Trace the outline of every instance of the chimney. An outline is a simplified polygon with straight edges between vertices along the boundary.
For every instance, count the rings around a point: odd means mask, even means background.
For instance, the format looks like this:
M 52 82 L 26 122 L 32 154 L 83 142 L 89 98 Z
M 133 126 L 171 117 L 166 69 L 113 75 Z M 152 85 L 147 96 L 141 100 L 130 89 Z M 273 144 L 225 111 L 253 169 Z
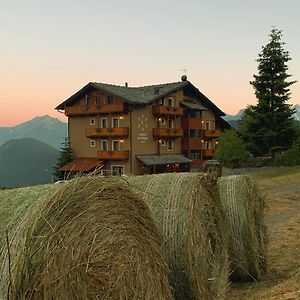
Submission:
M 125 87 L 128 87 L 128 82 L 125 82 Z

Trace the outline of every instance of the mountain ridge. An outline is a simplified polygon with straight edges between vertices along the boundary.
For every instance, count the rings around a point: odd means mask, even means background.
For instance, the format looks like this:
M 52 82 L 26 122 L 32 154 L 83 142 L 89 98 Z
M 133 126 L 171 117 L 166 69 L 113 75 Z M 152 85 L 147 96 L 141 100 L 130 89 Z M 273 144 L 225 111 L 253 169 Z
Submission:
M 0 186 L 9 187 L 14 187 L 25 186 L 52 182 L 52 174 L 53 168 L 56 163 L 59 156 L 59 151 L 53 147 L 36 139 L 30 138 L 26 138 L 22 139 L 13 139 L 6 142 L 0 146 Z
M 0 127 L 0 146 L 4 144 L 5 142 L 13 139 L 32 138 L 39 140 L 57 149 L 59 149 L 64 141 L 64 139 L 67 135 L 67 124 L 55 118 L 46 115 L 44 116 L 38 116 L 30 120 L 20 124 L 10 127 Z

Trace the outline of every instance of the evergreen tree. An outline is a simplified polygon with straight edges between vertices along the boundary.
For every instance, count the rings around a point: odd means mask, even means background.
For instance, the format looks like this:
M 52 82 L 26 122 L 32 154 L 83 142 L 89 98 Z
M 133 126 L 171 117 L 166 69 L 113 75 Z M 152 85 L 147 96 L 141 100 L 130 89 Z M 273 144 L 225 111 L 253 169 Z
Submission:
M 60 155 L 54 168 L 54 170 L 53 174 L 56 178 L 60 180 L 64 179 L 63 176 L 62 172 L 59 171 L 59 169 L 73 160 L 74 158 L 73 150 L 70 147 L 69 139 L 67 138 L 65 138 L 65 140 L 62 144 L 62 146 L 60 150 Z
M 270 40 L 267 45 L 262 47 L 262 50 L 257 59 L 258 65 L 258 73 L 250 83 L 255 88 L 255 94 L 258 100 L 257 105 L 247 107 L 243 118 L 240 123 L 241 132 L 251 153 L 258 155 L 263 155 L 270 154 L 271 148 L 282 148 L 291 146 L 295 138 L 295 133 L 292 118 L 293 110 L 290 105 L 286 103 L 289 99 L 291 94 L 289 87 L 296 81 L 287 81 L 291 75 L 287 73 L 287 62 L 291 60 L 289 52 L 284 50 L 285 43 L 281 41 L 282 33 L 279 29 L 273 28 L 270 35 Z
M 239 167 L 248 160 L 249 154 L 243 141 L 238 137 L 237 132 L 233 129 L 229 130 L 226 130 L 220 137 L 216 153 L 214 158 L 218 160 L 222 165 L 233 168 L 235 167 Z

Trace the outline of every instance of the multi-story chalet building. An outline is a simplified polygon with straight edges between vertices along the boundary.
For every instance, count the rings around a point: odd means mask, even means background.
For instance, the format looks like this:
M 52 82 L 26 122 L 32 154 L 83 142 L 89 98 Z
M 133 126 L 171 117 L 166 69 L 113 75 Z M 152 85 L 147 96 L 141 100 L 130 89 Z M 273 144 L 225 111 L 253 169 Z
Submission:
M 217 141 L 223 130 L 229 126 L 221 117 L 226 115 L 193 85 L 187 80 L 186 76 L 182 76 L 182 81 L 180 82 L 138 87 L 119 86 L 93 82 L 89 83 L 72 96 L 56 107 L 58 111 L 63 111 L 68 118 L 70 145 L 76 157 L 74 161 L 62 168 L 63 171 L 72 172 L 88 172 L 100 165 L 111 174 L 138 174 L 180 171 L 185 171 L 202 166 L 204 161 L 212 158 L 215 152 Z

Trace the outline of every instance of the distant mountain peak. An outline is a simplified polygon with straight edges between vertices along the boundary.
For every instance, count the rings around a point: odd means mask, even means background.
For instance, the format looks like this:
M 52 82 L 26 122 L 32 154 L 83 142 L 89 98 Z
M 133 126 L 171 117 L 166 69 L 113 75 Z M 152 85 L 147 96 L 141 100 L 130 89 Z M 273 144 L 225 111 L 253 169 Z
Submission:
M 29 138 L 34 138 L 50 145 L 56 148 L 60 148 L 62 143 L 67 135 L 67 123 L 65 123 L 56 118 L 54 118 L 48 115 L 38 116 L 30 120 L 16 126 L 12 127 L 0 127 L 0 145 L 7 141 L 12 139 Z

